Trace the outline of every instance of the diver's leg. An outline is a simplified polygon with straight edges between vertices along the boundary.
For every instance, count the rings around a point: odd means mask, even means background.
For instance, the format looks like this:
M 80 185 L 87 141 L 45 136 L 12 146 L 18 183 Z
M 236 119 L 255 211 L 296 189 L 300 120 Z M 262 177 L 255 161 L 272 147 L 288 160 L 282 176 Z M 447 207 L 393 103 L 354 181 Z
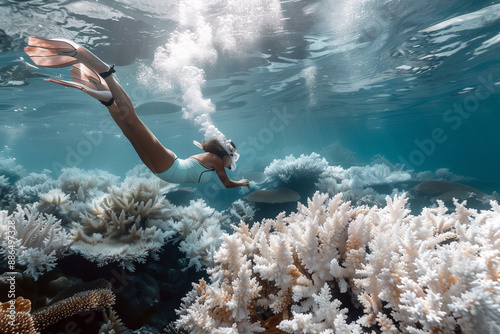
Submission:
M 175 159 L 175 154 L 164 147 L 138 117 L 133 109 L 124 111 L 115 103 L 107 107 L 111 115 L 124 134 L 129 140 L 141 159 L 150 170 L 154 173 L 160 173 L 168 169 L 173 163 Z

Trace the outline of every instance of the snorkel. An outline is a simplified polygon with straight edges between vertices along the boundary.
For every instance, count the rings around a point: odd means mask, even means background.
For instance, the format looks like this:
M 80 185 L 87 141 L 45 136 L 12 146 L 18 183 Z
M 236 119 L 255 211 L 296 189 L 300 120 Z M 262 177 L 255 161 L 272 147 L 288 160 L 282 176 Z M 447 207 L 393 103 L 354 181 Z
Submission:
M 233 172 L 236 168 L 236 163 L 238 160 L 240 156 L 236 151 L 236 149 L 232 143 L 231 140 L 225 138 L 223 139 L 217 139 L 222 148 L 224 149 L 229 156 L 231 160 L 231 165 L 227 168 Z M 193 144 L 198 147 L 202 149 L 204 149 L 203 148 L 202 144 L 195 140 L 193 140 Z

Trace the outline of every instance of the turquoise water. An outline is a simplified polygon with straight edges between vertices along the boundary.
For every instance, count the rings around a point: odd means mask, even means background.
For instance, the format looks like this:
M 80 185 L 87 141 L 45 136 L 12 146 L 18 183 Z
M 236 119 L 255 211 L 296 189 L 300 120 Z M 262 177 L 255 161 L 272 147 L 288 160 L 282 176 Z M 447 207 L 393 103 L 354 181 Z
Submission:
M 69 38 L 83 45 L 107 62 L 116 64 L 116 77 L 131 97 L 139 116 L 163 144 L 183 159 L 201 152 L 191 141 L 203 139 L 205 131 L 195 117 L 210 115 L 212 125 L 235 143 L 241 156 L 237 170 L 227 174 L 233 179 L 249 178 L 253 190 L 286 187 L 300 194 L 302 202 L 314 193 L 322 159 L 330 166 L 353 167 L 386 166 L 394 178 L 403 171 L 412 178 L 395 181 L 386 175 L 371 183 L 352 178 L 353 204 L 367 204 L 357 199 L 353 189 L 372 187 L 381 194 L 391 194 L 394 187 L 407 192 L 424 180 L 456 182 L 475 188 L 497 200 L 500 189 L 500 32 L 500 1 L 356 0 L 289 1 L 117 0 L 82 1 L 66 0 L 9 0 L 0 2 L 0 175 L 43 173 L 55 180 L 65 168 L 76 167 L 84 171 L 103 170 L 122 178 L 142 162 L 102 105 L 81 92 L 45 82 L 47 78 L 69 79 L 68 69 L 37 68 L 23 51 L 29 36 Z M 180 197 L 203 199 L 208 205 L 222 212 L 249 193 L 243 189 L 222 190 L 218 180 L 214 177 L 208 185 L 189 185 L 167 198 L 186 205 Z M 313 157 L 313 152 L 319 155 L 305 168 L 289 169 L 292 181 L 278 182 L 269 175 L 278 175 L 287 158 L 299 164 L 301 155 Z M 281 210 L 294 211 L 296 203 L 275 206 L 261 203 L 256 218 L 273 218 Z M 415 196 L 420 206 L 431 206 L 439 196 Z M 15 204 L 0 198 L 1 209 L 13 210 Z M 87 262 L 82 268 L 96 268 Z M 70 267 L 70 260 L 60 266 Z
M 498 60 L 500 3 L 496 1 L 452 1 L 415 3 L 407 1 L 336 1 L 304 2 L 280 2 L 275 12 L 253 7 L 248 13 L 248 30 L 234 22 L 237 31 L 227 31 L 217 24 L 217 16 L 241 15 L 247 5 L 217 2 L 202 11 L 205 26 L 194 32 L 213 31 L 209 46 L 216 55 L 207 60 L 194 60 L 193 65 L 204 72 L 203 98 L 211 100 L 216 107 L 212 117 L 216 126 L 239 146 L 241 155 L 238 172 L 243 178 L 247 171 L 261 172 L 275 158 L 317 152 L 326 157 L 331 165 L 346 163 L 343 158 L 327 154 L 329 144 L 336 143 L 355 155 L 355 164 L 367 164 L 380 154 L 393 164 L 404 163 L 414 171 L 433 171 L 440 168 L 478 180 L 489 190 L 498 190 L 500 158 L 498 137 L 500 80 Z M 107 62 L 117 63 L 117 77 L 131 96 L 142 118 L 164 145 L 183 157 L 199 152 L 190 142 L 203 137 L 197 125 L 182 116 L 180 109 L 192 101 L 182 99 L 180 90 L 155 89 L 159 84 L 176 79 L 161 76 L 166 74 L 156 70 L 153 78 L 140 79 L 142 66 L 151 66 L 156 48 L 172 42 L 171 32 L 181 34 L 190 27 L 179 23 L 177 4 L 162 5 L 153 1 L 138 5 L 131 1 L 48 1 L 13 1 L 2 4 L 1 103 L 1 157 L 14 159 L 28 171 L 57 170 L 62 166 L 105 169 L 120 176 L 140 162 L 118 128 L 109 123 L 100 129 L 99 122 L 111 120 L 105 109 L 84 94 L 44 82 L 40 76 L 68 77 L 67 69 L 34 68 L 22 50 L 29 35 L 44 37 L 69 37 L 87 46 Z M 203 54 L 207 45 L 199 44 L 184 50 L 185 56 Z M 216 38 L 234 38 L 234 43 L 223 44 Z M 148 87 L 144 80 L 151 80 L 156 87 Z M 48 20 L 43 16 L 49 12 L 55 19 Z M 286 111 L 285 120 L 278 117 Z

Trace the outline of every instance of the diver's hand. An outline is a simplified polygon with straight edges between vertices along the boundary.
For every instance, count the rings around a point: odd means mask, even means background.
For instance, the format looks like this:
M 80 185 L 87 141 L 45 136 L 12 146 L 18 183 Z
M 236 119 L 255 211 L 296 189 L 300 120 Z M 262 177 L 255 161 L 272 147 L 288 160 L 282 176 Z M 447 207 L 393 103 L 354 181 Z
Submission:
M 241 186 L 245 186 L 249 188 L 247 189 L 250 189 L 250 185 L 248 180 L 247 179 L 243 179 L 239 181 L 239 185 Z

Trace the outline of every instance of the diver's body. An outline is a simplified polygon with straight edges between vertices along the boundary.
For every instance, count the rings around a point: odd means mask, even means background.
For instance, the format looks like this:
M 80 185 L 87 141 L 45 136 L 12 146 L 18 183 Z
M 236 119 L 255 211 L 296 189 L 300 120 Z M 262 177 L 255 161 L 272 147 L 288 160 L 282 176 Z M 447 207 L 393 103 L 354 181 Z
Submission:
M 139 118 L 128 95 L 115 79 L 112 74 L 115 70 L 77 43 L 67 40 L 47 40 L 30 37 L 26 51 L 35 64 L 46 67 L 61 67 L 73 65 L 71 70 L 72 82 L 50 79 L 50 81 L 66 86 L 80 89 L 103 103 L 107 108 L 116 123 L 133 146 L 143 163 L 156 175 L 168 182 L 176 183 L 208 181 L 210 173 L 216 172 L 225 188 L 233 188 L 241 186 L 249 187 L 249 180 L 231 181 L 227 175 L 224 168 L 235 169 L 235 162 L 239 156 L 233 143 L 225 138 L 212 139 L 207 142 L 195 143 L 206 152 L 198 154 L 184 160 L 178 159 L 174 152 L 164 147 Z M 183 178 L 183 174 L 190 175 Z M 170 169 L 174 167 L 176 172 Z

